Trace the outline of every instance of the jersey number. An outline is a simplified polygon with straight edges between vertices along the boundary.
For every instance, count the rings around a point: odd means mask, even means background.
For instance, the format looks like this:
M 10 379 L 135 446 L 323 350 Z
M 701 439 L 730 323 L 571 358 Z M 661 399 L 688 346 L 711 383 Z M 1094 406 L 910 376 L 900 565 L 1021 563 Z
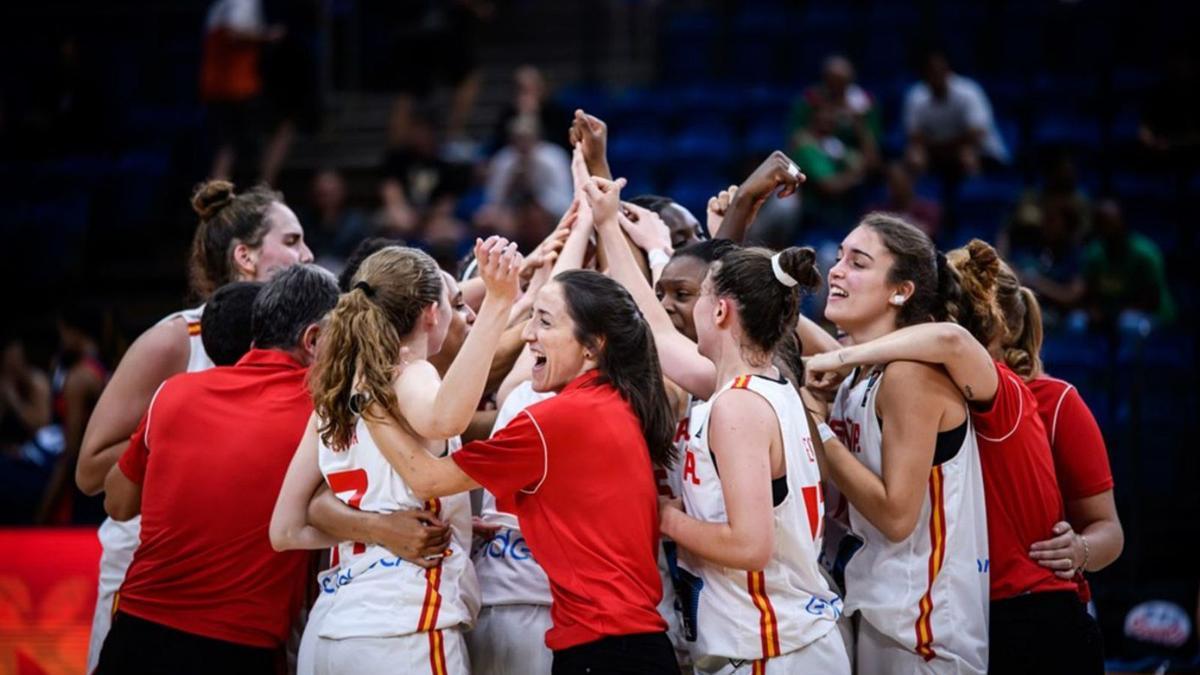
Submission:
M 331 490 L 336 494 L 351 492 L 350 497 L 345 501 L 350 507 L 358 509 L 368 487 L 368 473 L 363 469 L 353 469 L 332 473 L 326 477 Z M 363 554 L 366 549 L 365 544 L 361 542 L 354 542 L 353 554 Z

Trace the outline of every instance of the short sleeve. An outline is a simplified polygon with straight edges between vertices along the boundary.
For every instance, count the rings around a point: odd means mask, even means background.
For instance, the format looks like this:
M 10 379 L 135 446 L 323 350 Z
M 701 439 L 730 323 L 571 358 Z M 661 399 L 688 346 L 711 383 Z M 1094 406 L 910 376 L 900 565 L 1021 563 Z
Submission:
M 963 87 L 963 92 L 965 100 L 966 116 L 968 125 L 971 129 L 988 130 L 992 124 L 992 117 L 990 105 L 982 88 L 977 84 L 972 82 L 969 86 Z
M 1001 442 L 1010 437 L 1017 429 L 1025 412 L 1024 407 L 1027 403 L 1023 388 L 1017 377 L 994 363 L 998 378 L 996 394 L 990 406 L 985 409 L 972 408 L 971 416 L 977 434 L 981 439 L 992 442 Z
M 1101 432 L 1087 405 L 1074 387 L 1068 387 L 1059 401 L 1048 433 L 1050 434 L 1057 474 L 1064 499 L 1071 500 L 1086 498 L 1112 489 L 1114 484 L 1105 443 Z
M 128 446 L 119 459 L 117 464 L 122 472 L 129 480 L 138 485 L 143 485 L 147 466 L 149 449 L 146 437 L 148 429 L 149 411 L 140 420 L 137 429 L 131 437 Z
M 499 502 L 513 496 L 520 490 L 534 488 L 543 480 L 547 469 L 548 449 L 545 437 L 537 421 L 527 409 L 520 413 L 505 427 L 488 439 L 469 443 L 451 457 L 461 470 L 495 496 Z

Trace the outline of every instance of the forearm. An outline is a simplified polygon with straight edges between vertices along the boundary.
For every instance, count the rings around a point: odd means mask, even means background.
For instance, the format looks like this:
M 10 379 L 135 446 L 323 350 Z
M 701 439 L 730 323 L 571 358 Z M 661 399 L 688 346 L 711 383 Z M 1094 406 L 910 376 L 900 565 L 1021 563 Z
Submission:
M 440 386 L 432 407 L 436 421 L 436 435 L 444 439 L 461 434 L 467 427 L 482 397 L 488 378 L 490 365 L 496 352 L 500 338 L 507 326 L 511 303 L 488 297 L 484 301 L 475 323 Z
M 889 497 L 887 487 L 881 478 L 853 456 L 837 437 L 822 442 L 824 458 L 822 465 L 827 471 L 827 478 L 832 481 L 849 502 L 873 525 L 894 541 L 903 539 L 903 524 L 897 516 L 900 509 Z
M 435 458 L 393 421 L 371 415 L 364 417 L 370 434 L 384 456 L 418 498 L 426 499 L 457 494 L 480 486 L 456 466 L 450 456 Z
M 733 198 L 721 224 L 720 236 L 741 245 L 747 231 L 757 216 L 758 211 L 761 205 L 757 198 L 739 191 Z
M 517 361 L 524 348 L 523 332 L 528 318 L 507 329 L 503 334 L 496 352 L 492 360 L 484 392 L 496 392 Z
M 805 316 L 800 314 L 796 328 L 796 334 L 801 343 L 802 355 L 807 356 L 826 352 L 835 351 L 841 348 L 841 344 L 823 328 L 818 324 Z
M 942 322 L 921 324 L 903 328 L 871 341 L 841 348 L 836 353 L 839 362 L 846 366 L 859 366 L 890 363 L 894 361 L 913 361 L 944 366 L 951 378 L 970 402 L 977 403 L 988 403 L 994 398 L 998 384 L 994 362 L 988 352 L 967 330 L 956 324 Z
M 751 571 L 764 569 L 773 548 L 773 531 L 766 537 L 752 537 L 736 531 L 728 522 L 705 522 L 692 517 L 675 508 L 664 510 L 661 526 L 662 533 L 690 552 L 717 565 Z
M 310 500 L 307 507 L 307 528 L 315 528 L 325 539 L 333 541 L 330 546 L 342 541 L 353 541 L 371 543 L 377 543 L 376 526 L 380 515 L 350 507 L 340 500 L 327 488 L 322 487 Z
M 88 496 L 95 496 L 104 490 L 105 478 L 121 456 L 128 444 L 127 439 L 112 444 L 95 453 L 81 453 L 76 466 L 75 481 L 80 490 Z
M 1119 522 L 1115 520 L 1100 520 L 1087 525 L 1080 533 L 1086 540 L 1088 555 L 1084 570 L 1088 572 L 1095 572 L 1105 568 L 1117 560 L 1123 550 L 1124 540 L 1123 530 Z
M 140 514 L 142 488 L 124 475 L 119 466 L 114 465 L 108 473 L 104 482 L 104 489 L 105 495 L 104 504 L 105 510 L 114 521 L 127 521 Z

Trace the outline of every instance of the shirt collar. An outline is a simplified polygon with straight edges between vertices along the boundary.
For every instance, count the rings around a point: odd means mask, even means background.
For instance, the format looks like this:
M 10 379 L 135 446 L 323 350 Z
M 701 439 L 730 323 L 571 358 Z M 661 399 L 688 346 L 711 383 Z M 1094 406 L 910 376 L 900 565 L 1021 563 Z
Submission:
M 566 385 L 559 393 L 560 395 L 576 389 L 592 385 L 600 376 L 600 370 L 593 368 L 581 374 Z
M 289 369 L 302 369 L 306 367 L 298 361 L 291 355 L 280 350 L 251 348 L 234 366 L 238 367 L 281 367 Z

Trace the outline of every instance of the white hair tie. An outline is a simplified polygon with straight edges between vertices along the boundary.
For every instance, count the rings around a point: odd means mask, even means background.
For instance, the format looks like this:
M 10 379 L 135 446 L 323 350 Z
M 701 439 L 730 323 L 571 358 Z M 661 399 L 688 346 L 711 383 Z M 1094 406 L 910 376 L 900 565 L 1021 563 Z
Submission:
M 798 285 L 798 281 L 793 277 L 782 269 L 779 260 L 782 252 L 771 256 L 771 265 L 775 276 L 778 281 L 789 288 L 794 287 Z

